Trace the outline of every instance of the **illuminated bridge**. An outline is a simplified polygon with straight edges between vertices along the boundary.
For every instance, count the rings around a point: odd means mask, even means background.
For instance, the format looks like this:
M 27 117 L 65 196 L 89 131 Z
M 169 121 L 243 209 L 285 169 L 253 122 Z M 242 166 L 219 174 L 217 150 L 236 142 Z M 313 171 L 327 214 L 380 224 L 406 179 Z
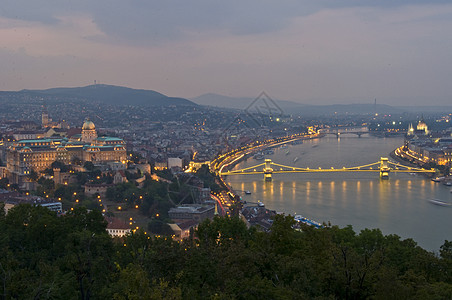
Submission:
M 341 128 L 325 130 L 325 129 L 319 131 L 323 134 L 326 135 L 334 135 L 338 138 L 342 135 L 356 135 L 359 137 L 364 134 L 367 134 L 372 133 L 366 128 L 357 128 L 351 127 L 353 128 Z
M 392 172 L 419 173 L 435 173 L 434 169 L 427 170 L 429 169 L 411 167 L 391 162 L 387 158 L 381 157 L 380 161 L 362 166 L 337 168 L 316 168 L 318 169 L 296 167 L 283 165 L 272 162 L 271 159 L 265 159 L 265 162 L 260 164 L 242 169 L 220 172 L 220 175 L 240 175 L 263 174 L 266 181 L 271 181 L 272 177 L 272 174 L 285 173 L 305 173 L 324 172 L 322 173 L 331 172 L 379 172 L 381 178 L 385 179 L 389 178 L 389 173 Z
M 343 135 L 349 134 L 356 135 L 360 138 L 362 134 L 368 134 L 371 132 L 369 131 L 345 131 L 341 132 L 339 131 L 337 132 L 323 132 L 323 134 L 328 135 L 334 135 L 339 138 L 342 134 Z

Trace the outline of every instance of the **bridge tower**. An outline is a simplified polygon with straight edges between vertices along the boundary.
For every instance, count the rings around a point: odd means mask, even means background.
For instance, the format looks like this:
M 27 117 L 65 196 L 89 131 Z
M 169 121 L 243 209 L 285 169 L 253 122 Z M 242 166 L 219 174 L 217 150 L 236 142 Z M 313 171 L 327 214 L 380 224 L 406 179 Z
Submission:
M 389 177 L 390 167 L 389 169 L 388 162 L 388 158 L 382 157 L 381 156 L 380 165 L 380 178 L 383 179 L 388 179 Z
M 263 170 L 264 172 L 264 177 L 265 181 L 272 181 L 272 175 L 273 169 L 271 167 L 271 159 L 265 159 L 265 165 Z

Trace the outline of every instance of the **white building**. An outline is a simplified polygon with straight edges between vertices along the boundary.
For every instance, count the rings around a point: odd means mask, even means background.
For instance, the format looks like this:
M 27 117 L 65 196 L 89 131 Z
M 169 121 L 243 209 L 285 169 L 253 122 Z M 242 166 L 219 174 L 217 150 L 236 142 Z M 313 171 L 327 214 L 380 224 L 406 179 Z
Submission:
M 106 229 L 109 234 L 113 237 L 122 237 L 130 233 L 131 231 L 130 226 L 125 222 L 120 219 L 112 217 L 107 217 L 105 218 L 108 224 Z

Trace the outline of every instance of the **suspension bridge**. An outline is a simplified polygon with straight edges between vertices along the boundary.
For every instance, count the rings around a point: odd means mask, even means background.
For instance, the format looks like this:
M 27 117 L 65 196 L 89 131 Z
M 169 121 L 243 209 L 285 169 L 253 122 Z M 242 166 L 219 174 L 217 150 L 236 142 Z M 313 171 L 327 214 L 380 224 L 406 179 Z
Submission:
M 339 172 L 379 172 L 381 179 L 388 179 L 391 172 L 410 173 L 435 173 L 435 169 L 426 169 L 407 166 L 398 163 L 390 162 L 386 157 L 381 157 L 380 161 L 374 163 L 353 167 L 333 168 L 335 167 L 327 168 L 303 168 L 284 165 L 272 162 L 272 159 L 265 159 L 265 162 L 257 165 L 238 170 L 222 171 L 218 173 L 221 175 L 242 175 L 263 174 L 266 181 L 272 181 L 272 174 L 287 173 L 316 173 Z

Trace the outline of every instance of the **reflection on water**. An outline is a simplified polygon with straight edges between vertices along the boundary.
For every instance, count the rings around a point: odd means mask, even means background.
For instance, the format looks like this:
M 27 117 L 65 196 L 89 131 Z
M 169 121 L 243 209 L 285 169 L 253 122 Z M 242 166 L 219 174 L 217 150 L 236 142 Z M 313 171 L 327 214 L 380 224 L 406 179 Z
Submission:
M 265 182 L 261 176 L 253 175 L 228 176 L 228 180 L 236 190 L 253 190 L 252 195 L 246 195 L 244 199 L 253 202 L 261 199 L 268 208 L 289 214 L 298 213 L 320 221 L 324 221 L 343 226 L 350 224 L 358 231 L 364 228 L 380 228 L 385 234 L 394 233 L 406 238 L 412 237 L 422 246 L 431 250 L 438 250 L 445 239 L 452 240 L 452 208 L 436 206 L 428 202 L 428 198 L 437 198 L 452 202 L 452 195 L 447 187 L 435 183 L 420 175 L 398 174 L 390 174 L 390 180 L 380 180 L 378 173 L 357 172 L 342 173 L 305 173 L 273 174 L 273 182 Z M 299 157 L 297 167 L 325 168 L 361 165 L 378 161 L 381 156 L 387 156 L 390 151 L 403 143 L 403 139 L 384 139 L 369 137 L 342 137 L 339 142 L 336 138 L 324 138 L 317 141 L 307 141 L 300 145 L 289 146 L 290 154 L 286 156 L 284 150 L 277 149 L 271 159 L 276 163 L 292 165 L 294 157 Z M 259 164 L 255 159 L 251 158 L 237 165 L 237 169 Z

